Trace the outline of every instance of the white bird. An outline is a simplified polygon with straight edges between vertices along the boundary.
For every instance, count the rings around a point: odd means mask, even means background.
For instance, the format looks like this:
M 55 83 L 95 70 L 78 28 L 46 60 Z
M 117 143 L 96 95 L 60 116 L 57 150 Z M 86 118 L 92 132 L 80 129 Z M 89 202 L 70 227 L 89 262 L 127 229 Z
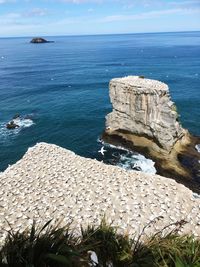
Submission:
M 200 144 L 197 144 L 195 147 L 198 153 L 199 152 L 200 154 Z
M 135 162 L 132 167 L 133 169 L 137 170 L 141 170 L 141 169 L 140 165 L 136 162 Z
M 88 254 L 91 262 L 90 266 L 94 267 L 98 265 L 98 258 L 95 252 L 93 251 L 88 251 Z
M 139 167 L 139 165 L 136 161 L 134 164 L 134 167 Z
M 104 152 L 106 152 L 106 149 L 105 151 L 104 146 L 97 152 L 101 153 L 104 157 Z

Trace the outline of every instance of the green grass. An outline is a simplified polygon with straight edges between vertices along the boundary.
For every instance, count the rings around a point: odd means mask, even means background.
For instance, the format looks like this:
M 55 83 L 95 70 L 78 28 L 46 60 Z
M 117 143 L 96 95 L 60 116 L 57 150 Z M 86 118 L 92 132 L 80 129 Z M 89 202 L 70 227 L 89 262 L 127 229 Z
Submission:
M 81 227 L 81 232 L 79 236 L 75 235 L 68 224 L 64 227 L 60 227 L 59 224 L 53 226 L 51 221 L 47 222 L 44 226 L 40 228 L 36 227 L 35 222 L 33 222 L 31 229 L 20 232 L 15 232 L 11 229 L 7 234 L 6 240 L 0 250 L 0 266 L 9 267 L 77 267 L 97 266 L 106 267 L 110 266 L 117 267 L 200 267 L 200 239 L 190 235 L 179 236 L 179 231 L 186 222 L 182 221 L 166 226 L 160 231 L 151 236 L 146 237 L 145 232 L 148 227 L 155 222 L 155 220 L 148 224 L 136 238 L 120 234 L 117 228 L 113 227 L 103 218 L 99 226 L 90 225 L 85 228 Z M 90 256 L 91 252 L 96 253 L 98 260 L 98 265 L 93 264 Z M 157 220 L 162 218 L 158 216 Z

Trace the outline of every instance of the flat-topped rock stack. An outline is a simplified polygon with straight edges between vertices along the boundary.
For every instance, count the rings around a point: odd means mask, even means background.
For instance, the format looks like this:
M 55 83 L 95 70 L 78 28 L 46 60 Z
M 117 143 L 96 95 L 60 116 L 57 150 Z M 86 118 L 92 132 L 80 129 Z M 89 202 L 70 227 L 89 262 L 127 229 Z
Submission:
M 104 164 L 95 160 L 81 157 L 72 152 L 57 146 L 44 143 L 39 143 L 28 151 L 20 161 L 9 167 L 0 176 L 0 238 L 4 237 L 6 233 L 3 229 L 10 230 L 7 220 L 15 230 L 24 229 L 30 225 L 34 218 L 37 224 L 42 225 L 50 219 L 55 219 L 62 220 L 62 225 L 72 221 L 72 227 L 79 228 L 81 223 L 84 227 L 89 223 L 98 224 L 104 215 L 106 215 L 107 220 L 122 231 L 129 231 L 130 234 L 141 231 L 144 226 L 158 216 L 163 216 L 163 219 L 159 221 L 155 225 L 148 229 L 147 233 L 152 233 L 171 223 L 179 221 L 183 219 L 189 222 L 184 227 L 182 231 L 185 233 L 191 232 L 196 235 L 200 235 L 200 198 L 187 188 L 171 179 L 162 177 L 157 175 L 150 175 L 139 172 L 131 171 L 127 171 L 118 167 Z
M 156 167 L 159 174 L 170 177 L 174 177 L 190 179 L 195 177 L 199 178 L 200 163 L 199 165 L 200 155 L 195 149 L 195 145 L 199 143 L 200 139 L 192 136 L 187 130 L 182 127 L 179 121 L 179 115 L 175 105 L 172 101 L 169 93 L 169 89 L 167 85 L 159 81 L 147 79 L 137 76 L 130 76 L 122 78 L 115 78 L 110 81 L 110 97 L 113 108 L 112 112 L 106 116 L 106 129 L 102 139 L 110 143 L 118 142 L 131 149 L 140 152 L 153 159 L 156 163 Z M 187 161 L 185 165 L 182 163 L 185 162 L 184 155 L 187 155 Z M 190 159 L 193 165 L 186 166 Z
M 113 79 L 110 83 L 110 96 L 113 107 L 113 111 L 106 117 L 106 126 L 111 128 L 112 131 L 121 129 L 122 130 L 127 131 L 140 136 L 141 135 L 146 136 L 157 142 L 160 147 L 170 152 L 177 141 L 186 134 L 186 131 L 183 129 L 178 121 L 178 115 L 174 103 L 170 100 L 169 89 L 167 85 L 161 82 L 137 77 L 138 76 L 129 76 L 124 78 Z

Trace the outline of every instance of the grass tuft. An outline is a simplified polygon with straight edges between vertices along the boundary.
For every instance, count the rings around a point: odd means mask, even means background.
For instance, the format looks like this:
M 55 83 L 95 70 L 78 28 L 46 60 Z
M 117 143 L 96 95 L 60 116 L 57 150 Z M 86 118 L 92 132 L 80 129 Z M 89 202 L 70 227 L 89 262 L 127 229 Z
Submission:
M 81 232 L 78 237 L 70 228 L 70 224 L 60 228 L 59 224 L 52 226 L 52 221 L 48 221 L 43 227 L 38 228 L 34 221 L 30 229 L 15 232 L 12 228 L 7 233 L 6 239 L 0 251 L 0 267 L 87 267 L 91 266 L 95 267 L 200 267 L 200 239 L 196 238 L 192 235 L 179 235 L 180 230 L 186 222 L 182 220 L 176 223 L 166 226 L 160 231 L 149 237 L 145 235 L 145 231 L 158 220 L 163 218 L 157 217 L 143 228 L 141 232 L 136 238 L 132 238 L 127 235 L 118 233 L 118 229 L 107 223 L 104 217 L 99 226 L 89 225 L 85 228 L 81 226 Z

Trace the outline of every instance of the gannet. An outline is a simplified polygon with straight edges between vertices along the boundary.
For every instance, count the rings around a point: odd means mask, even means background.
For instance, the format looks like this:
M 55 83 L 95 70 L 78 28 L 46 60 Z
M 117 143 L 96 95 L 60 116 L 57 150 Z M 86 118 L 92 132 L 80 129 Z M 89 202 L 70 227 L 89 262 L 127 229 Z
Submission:
M 89 255 L 92 266 L 91 264 L 90 266 L 95 267 L 93 266 L 98 266 L 98 258 L 95 252 L 93 251 L 88 251 L 88 255 Z
M 104 145 L 98 152 L 102 154 L 104 157 L 104 152 L 106 152 L 106 150 L 104 150 Z

